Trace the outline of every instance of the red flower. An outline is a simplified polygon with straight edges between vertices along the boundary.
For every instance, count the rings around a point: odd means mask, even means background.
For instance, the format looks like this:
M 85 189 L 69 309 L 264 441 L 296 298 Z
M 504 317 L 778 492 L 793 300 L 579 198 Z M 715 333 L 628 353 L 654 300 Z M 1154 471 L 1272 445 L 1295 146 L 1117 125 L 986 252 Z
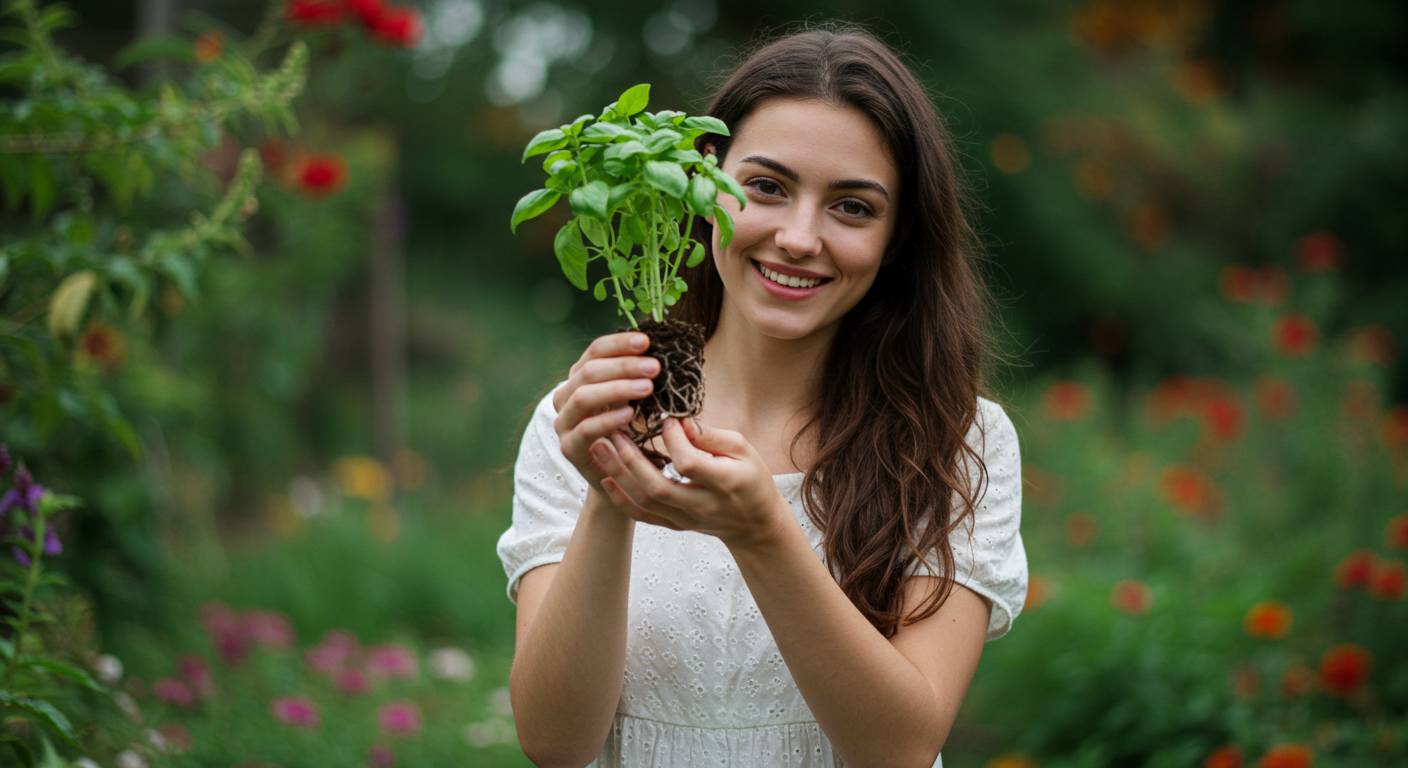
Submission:
M 1258 406 L 1265 417 L 1272 420 L 1279 420 L 1289 417 L 1294 410 L 1296 403 L 1296 392 L 1288 382 L 1280 377 L 1266 375 L 1259 378 L 1256 384 L 1256 398 Z
M 1381 325 L 1371 325 L 1357 328 L 1350 332 L 1349 341 L 1351 356 L 1356 362 L 1367 364 L 1386 364 L 1392 362 L 1396 356 L 1395 341 L 1390 331 Z
M 1302 315 L 1290 314 L 1277 319 L 1273 331 L 1273 340 L 1278 351 L 1289 356 L 1305 356 L 1313 347 L 1317 338 L 1317 330 L 1312 321 Z
M 1292 621 L 1292 614 L 1289 608 L 1283 604 L 1275 601 L 1266 601 L 1255 605 L 1249 610 L 1244 619 L 1244 630 L 1252 637 L 1262 639 L 1277 639 L 1284 636 L 1289 631 Z
M 387 6 L 370 25 L 370 30 L 374 38 L 386 44 L 406 48 L 413 48 L 420 41 L 423 26 L 420 12 L 412 8 Z
M 101 321 L 92 321 L 79 339 L 79 349 L 82 356 L 110 369 L 120 366 L 125 358 L 125 342 L 122 336 L 115 328 Z
M 337 0 L 290 0 L 285 11 L 285 18 L 291 22 L 307 26 L 323 26 L 337 23 L 343 18 L 343 4 Z
M 1185 514 L 1211 519 L 1216 515 L 1217 503 L 1216 490 L 1209 479 L 1198 470 L 1185 466 L 1174 466 L 1165 470 L 1162 479 L 1162 490 L 1165 501 Z
M 222 52 L 222 36 L 217 32 L 208 32 L 199 36 L 194 43 L 194 58 L 201 63 L 208 63 L 219 58 Z
M 1358 644 L 1341 644 L 1328 649 L 1322 657 L 1320 668 L 1320 681 L 1325 690 L 1338 696 L 1349 696 L 1365 684 L 1373 662 L 1368 650 Z
M 371 27 L 385 10 L 385 0 L 346 0 L 345 5 L 348 11 L 359 19 L 364 25 Z
M 296 171 L 297 182 L 300 189 L 309 197 L 318 198 L 326 197 L 338 191 L 345 182 L 346 170 L 342 159 L 338 155 L 324 154 L 313 154 L 302 158 Z
M 1368 588 L 1370 593 L 1381 599 L 1390 600 L 1403 600 L 1405 592 L 1405 584 L 1408 580 L 1408 570 L 1401 562 L 1384 562 L 1381 567 L 1375 569 Z
M 309 699 L 301 697 L 285 697 L 276 699 L 271 702 L 271 710 L 276 719 L 286 725 L 294 727 L 313 728 L 320 724 L 320 718 L 317 708 Z
M 1030 580 L 1022 611 L 1029 612 L 1039 607 L 1045 600 L 1048 592 L 1046 580 L 1038 576 L 1033 576 Z
M 1342 589 L 1357 587 L 1367 587 L 1376 568 L 1376 559 L 1373 553 L 1367 550 L 1358 550 L 1345 557 L 1337 566 L 1335 579 L 1338 587 Z
M 416 705 L 409 701 L 394 701 L 386 704 L 379 709 L 377 718 L 379 727 L 384 734 L 392 736 L 410 736 L 419 733 L 422 727 L 421 713 Z
M 1222 268 L 1219 275 L 1219 287 L 1223 297 L 1229 301 L 1241 303 L 1249 303 L 1254 301 L 1259 291 L 1259 276 L 1255 270 L 1247 266 L 1239 264 L 1229 264 Z
M 1243 756 L 1240 748 L 1234 745 L 1227 745 L 1217 749 L 1206 758 L 1203 764 L 1203 768 L 1241 768 L 1243 764 Z
M 1342 245 L 1340 240 L 1333 234 L 1323 230 L 1319 230 L 1304 236 L 1296 243 L 1296 251 L 1301 268 L 1307 272 L 1324 272 L 1333 271 L 1339 267 Z
M 1314 683 L 1314 672 L 1307 666 L 1297 663 L 1286 670 L 1282 679 L 1282 694 L 1288 698 L 1298 698 L 1309 693 Z
M 1386 534 L 1387 546 L 1391 548 L 1408 550 L 1408 514 L 1403 514 L 1390 519 L 1386 527 Z
M 1390 410 L 1386 416 L 1383 428 L 1384 438 L 1389 445 L 1399 447 L 1408 446 L 1408 406 L 1396 406 Z
M 1275 746 L 1264 755 L 1257 764 L 1257 768 L 1311 768 L 1314 761 L 1314 753 L 1308 746 L 1297 744 L 1283 744 Z
M 1073 381 L 1059 381 L 1049 386 L 1045 394 L 1043 403 L 1048 417 L 1054 420 L 1070 421 L 1082 418 L 1089 410 L 1091 399 L 1089 391 L 1083 384 Z
M 1148 586 L 1136 580 L 1122 580 L 1115 585 L 1111 594 L 1112 605 L 1117 609 L 1129 615 L 1140 615 L 1145 613 L 1149 610 L 1152 600 L 1152 593 Z
M 1242 408 L 1236 400 L 1229 396 L 1217 396 L 1205 404 L 1203 410 L 1203 419 L 1206 432 L 1219 442 L 1232 442 L 1240 435 L 1242 420 Z

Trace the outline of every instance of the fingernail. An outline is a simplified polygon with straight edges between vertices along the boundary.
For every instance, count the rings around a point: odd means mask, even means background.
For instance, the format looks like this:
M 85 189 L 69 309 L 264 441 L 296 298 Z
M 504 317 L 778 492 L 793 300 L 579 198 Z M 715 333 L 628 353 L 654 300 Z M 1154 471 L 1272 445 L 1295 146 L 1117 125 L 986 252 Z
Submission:
M 632 344 L 637 349 L 643 349 L 646 345 L 648 341 L 648 337 L 642 334 L 637 334 L 632 336 Z

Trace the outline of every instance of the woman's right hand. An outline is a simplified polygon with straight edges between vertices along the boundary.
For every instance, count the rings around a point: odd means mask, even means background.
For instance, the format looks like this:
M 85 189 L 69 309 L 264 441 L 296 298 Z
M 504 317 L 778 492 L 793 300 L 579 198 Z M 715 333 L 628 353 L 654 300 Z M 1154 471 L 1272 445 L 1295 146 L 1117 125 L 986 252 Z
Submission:
M 594 340 L 571 368 L 568 381 L 553 394 L 553 404 L 558 414 L 554 424 L 564 455 L 603 498 L 609 498 L 600 483 L 603 476 L 590 455 L 591 446 L 598 440 L 606 440 L 609 447 L 609 435 L 626 427 L 634 413 L 628 401 L 646 397 L 653 388 L 652 380 L 659 372 L 659 360 L 642 354 L 649 345 L 648 335 L 638 332 L 621 332 L 601 336 Z

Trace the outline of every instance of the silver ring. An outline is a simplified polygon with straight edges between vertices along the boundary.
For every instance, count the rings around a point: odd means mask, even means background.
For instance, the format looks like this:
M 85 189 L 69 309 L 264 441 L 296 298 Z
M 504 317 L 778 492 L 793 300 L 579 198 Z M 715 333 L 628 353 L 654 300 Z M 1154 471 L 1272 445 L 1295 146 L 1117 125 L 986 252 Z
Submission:
M 690 479 L 680 474 L 672 463 L 667 463 L 662 471 L 666 477 L 680 484 L 691 484 Z

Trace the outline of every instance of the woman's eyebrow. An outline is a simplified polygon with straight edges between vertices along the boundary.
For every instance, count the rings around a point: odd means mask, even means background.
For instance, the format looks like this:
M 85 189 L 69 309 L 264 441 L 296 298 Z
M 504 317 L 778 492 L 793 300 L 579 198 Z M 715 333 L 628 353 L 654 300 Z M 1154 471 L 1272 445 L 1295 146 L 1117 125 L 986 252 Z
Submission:
M 877 182 L 865 179 L 842 179 L 830 183 L 827 189 L 869 189 L 878 193 L 888 201 L 889 197 L 888 193 L 884 186 Z M 770 158 L 759 155 L 751 155 L 742 159 L 740 163 L 752 163 L 764 166 L 786 177 L 795 183 L 800 181 L 799 175 L 792 169 Z

